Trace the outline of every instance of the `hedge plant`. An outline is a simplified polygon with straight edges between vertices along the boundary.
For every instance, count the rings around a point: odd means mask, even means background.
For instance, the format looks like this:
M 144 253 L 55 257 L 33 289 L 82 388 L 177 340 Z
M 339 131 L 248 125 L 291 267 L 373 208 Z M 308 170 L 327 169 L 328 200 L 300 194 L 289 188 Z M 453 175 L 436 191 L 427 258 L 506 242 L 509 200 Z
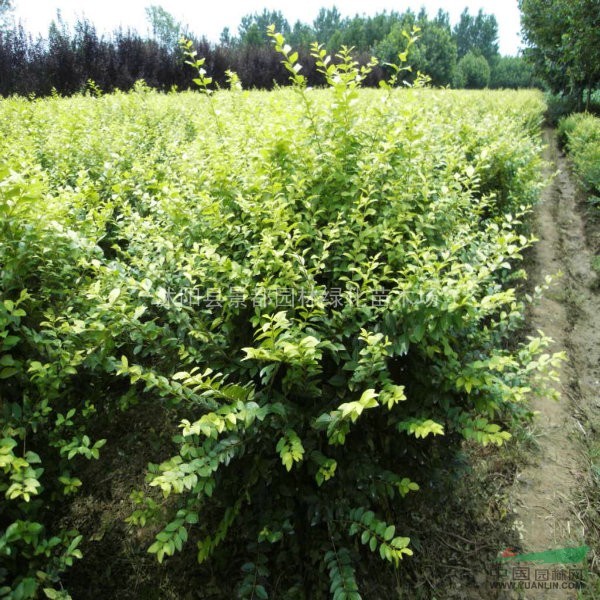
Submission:
M 91 461 L 102 460 L 106 440 L 94 427 L 100 416 L 120 423 L 141 406 L 150 414 L 167 411 L 177 432 L 157 463 L 148 465 L 145 487 L 132 490 L 131 525 L 153 533 L 147 549 L 160 562 L 189 551 L 222 574 L 225 598 L 233 588 L 239 597 L 360 598 L 360 563 L 372 553 L 392 570 L 414 553 L 404 524 L 403 498 L 435 483 L 440 464 L 448 465 L 464 440 L 500 445 L 510 438 L 510 423 L 526 414 L 530 394 L 542 393 L 560 357 L 546 354 L 547 338 L 518 339 L 527 301 L 522 292 L 522 254 L 533 242 L 526 224 L 541 185 L 539 127 L 545 105 L 537 92 L 460 92 L 402 87 L 403 57 L 381 90 L 361 90 L 361 82 L 375 63 L 358 66 L 348 48 L 332 58 L 317 44 L 312 49 L 326 89 L 308 89 L 296 54 L 273 29 L 269 32 L 292 81 L 290 87 L 271 93 L 244 91 L 231 73 L 232 90 L 214 92 L 202 61 L 185 45 L 202 93 L 156 94 L 141 83 L 129 94 L 35 100 L 9 99 L 0 103 L 0 187 L 1 239 L 0 366 L 2 411 L 0 457 L 2 594 L 11 598 L 68 598 L 61 575 L 80 555 L 81 534 L 69 528 L 69 500 L 82 492 L 82 475 Z

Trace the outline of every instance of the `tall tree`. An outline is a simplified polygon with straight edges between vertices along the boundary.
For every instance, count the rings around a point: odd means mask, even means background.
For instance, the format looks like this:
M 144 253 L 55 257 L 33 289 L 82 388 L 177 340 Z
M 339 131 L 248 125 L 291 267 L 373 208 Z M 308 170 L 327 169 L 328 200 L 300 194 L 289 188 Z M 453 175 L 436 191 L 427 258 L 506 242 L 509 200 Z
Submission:
M 368 18 L 357 15 L 354 18 L 350 19 L 345 23 L 345 27 L 340 31 L 341 43 L 349 47 L 353 47 L 359 50 L 364 50 L 368 49 L 368 44 L 366 34 L 366 24 Z
M 466 8 L 461 15 L 460 19 L 454 29 L 454 34 L 457 46 L 458 56 L 459 60 L 470 52 L 481 55 L 490 63 L 499 55 L 498 36 L 498 26 L 497 21 L 494 15 L 487 15 L 480 9 L 476 16 L 472 16 Z
M 469 52 L 458 61 L 454 79 L 454 88 L 480 89 L 487 87 L 490 81 L 491 70 L 488 62 L 484 56 L 469 50 Z
M 9 16 L 13 8 L 12 4 L 12 0 L 0 0 L 0 28 L 5 27 L 8 23 Z
M 431 83 L 435 86 L 444 86 L 452 83 L 457 61 L 457 47 L 449 26 L 439 25 L 437 21 L 419 20 L 418 25 L 421 29 L 419 40 L 413 50 L 413 57 L 408 60 L 414 67 L 427 75 L 431 78 Z
M 451 29 L 450 24 L 450 14 L 442 9 L 439 9 L 434 20 L 436 24 L 449 30 Z
M 289 43 L 295 48 L 303 48 L 307 49 L 316 39 L 315 33 L 311 26 L 298 20 L 295 22 L 289 37 Z
M 395 23 L 401 20 L 401 15 L 397 12 L 393 11 L 389 13 L 384 11 L 367 19 L 365 25 L 365 34 L 368 46 L 368 48 L 372 51 L 376 44 L 387 36 L 390 32 Z
M 262 13 L 256 13 L 247 15 L 242 18 L 238 30 L 238 34 L 240 43 L 246 46 L 266 46 L 271 44 L 266 32 L 269 25 L 275 25 L 277 31 L 288 37 L 291 30 L 288 22 L 281 11 L 270 11 L 265 9 Z
M 313 23 L 313 26 L 317 41 L 326 45 L 329 49 L 333 50 L 332 45 L 332 39 L 336 34 L 339 37 L 344 26 L 343 20 L 340 13 L 336 7 L 329 9 L 321 9 Z M 339 47 L 334 49 L 339 50 Z
M 145 8 L 147 19 L 151 27 L 152 33 L 154 37 L 159 43 L 168 48 L 173 50 L 177 48 L 178 40 L 184 32 L 183 26 L 176 20 L 174 16 L 159 5 L 152 5 Z
M 593 89 L 600 85 L 600 0 L 520 0 L 519 4 L 522 14 L 522 29 L 524 38 L 529 47 L 526 52 L 526 56 L 535 66 L 537 72 L 544 78 L 555 92 L 565 92 L 581 103 L 586 89 L 588 102 Z
M 490 80 L 490 87 L 498 89 L 503 88 L 505 89 L 510 88 L 514 89 L 540 86 L 540 80 L 535 78 L 532 66 L 521 56 L 503 56 L 496 61 L 492 70 Z
M 234 42 L 234 38 L 231 34 L 229 27 L 225 27 L 222 31 L 219 38 L 219 45 L 227 47 L 233 46 Z
M 398 62 L 398 53 L 405 50 L 407 42 L 403 32 L 411 31 L 416 24 L 416 16 L 410 9 L 405 12 L 393 26 L 387 35 L 376 43 L 373 50 L 376 57 L 381 63 L 392 63 L 394 64 Z M 412 54 L 408 62 L 413 63 Z

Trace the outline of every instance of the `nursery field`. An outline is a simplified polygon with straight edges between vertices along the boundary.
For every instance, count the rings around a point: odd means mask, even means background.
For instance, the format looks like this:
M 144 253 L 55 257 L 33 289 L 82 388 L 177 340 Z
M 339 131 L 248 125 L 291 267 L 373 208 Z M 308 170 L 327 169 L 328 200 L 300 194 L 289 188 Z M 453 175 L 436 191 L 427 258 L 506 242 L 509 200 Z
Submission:
M 513 425 L 531 417 L 528 401 L 539 393 L 547 396 L 561 357 L 548 351 L 548 338 L 522 333 L 528 304 L 539 291 L 527 286 L 522 253 L 534 243 L 529 218 L 543 185 L 541 124 L 545 105 L 540 92 L 478 92 L 420 89 L 359 89 L 342 69 L 329 89 L 311 90 L 298 86 L 267 92 L 231 90 L 214 93 L 155 93 L 140 83 L 131 94 L 0 100 L 0 596 L 11 598 L 271 598 L 392 598 L 406 561 L 419 561 L 424 542 L 408 532 L 422 519 L 420 493 L 446 489 L 459 471 L 464 444 L 492 447 L 509 441 Z

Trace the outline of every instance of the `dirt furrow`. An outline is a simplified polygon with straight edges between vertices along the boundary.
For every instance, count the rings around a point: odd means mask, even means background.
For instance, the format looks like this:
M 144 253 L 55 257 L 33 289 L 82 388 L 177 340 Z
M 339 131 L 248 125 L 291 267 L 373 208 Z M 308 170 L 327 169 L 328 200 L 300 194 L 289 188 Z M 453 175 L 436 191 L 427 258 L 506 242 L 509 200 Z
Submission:
M 569 358 L 562 366 L 560 382 L 556 384 L 561 397 L 558 402 L 548 398 L 538 398 L 532 404 L 533 410 L 538 411 L 534 432 L 539 448 L 528 465 L 523 468 L 516 478 L 513 499 L 524 552 L 538 552 L 566 547 L 581 546 L 584 542 L 584 527 L 575 510 L 577 493 L 585 477 L 581 438 L 586 435 L 585 426 L 587 419 L 579 417 L 598 406 L 600 351 L 600 299 L 594 292 L 594 273 L 591 267 L 591 255 L 586 244 L 584 222 L 578 207 L 577 191 L 569 173 L 567 161 L 558 150 L 553 132 L 547 130 L 545 134 L 548 175 L 555 170 L 556 174 L 546 189 L 536 215 L 538 242 L 535 249 L 534 266 L 531 276 L 535 284 L 540 285 L 547 275 L 562 274 L 534 307 L 531 318 L 532 331 L 540 329 L 554 340 L 552 351 L 566 350 Z M 562 580 L 559 589 L 527 589 L 523 598 L 577 599 L 577 591 L 562 588 Z M 529 581 L 535 581 L 537 573 L 545 568 L 568 571 L 573 565 L 530 565 Z

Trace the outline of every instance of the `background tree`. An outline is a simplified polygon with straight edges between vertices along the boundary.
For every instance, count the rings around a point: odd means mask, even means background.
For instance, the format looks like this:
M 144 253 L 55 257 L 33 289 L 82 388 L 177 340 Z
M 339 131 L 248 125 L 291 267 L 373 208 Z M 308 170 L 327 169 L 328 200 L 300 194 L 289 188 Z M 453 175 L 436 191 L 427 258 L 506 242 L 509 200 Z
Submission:
M 344 45 L 361 50 L 368 48 L 368 42 L 366 36 L 366 25 L 368 18 L 357 15 L 356 16 L 343 22 L 343 26 L 339 29 L 329 41 L 328 46 L 330 45 L 334 48 L 338 48 Z
M 575 99 L 580 109 L 584 99 L 589 103 L 592 91 L 600 85 L 600 0 L 520 0 L 519 4 L 522 14 L 522 28 L 524 40 L 529 46 L 525 55 L 534 66 L 538 74 L 544 78 L 554 92 L 563 92 Z
M 540 87 L 541 83 L 535 76 L 533 68 L 522 56 L 504 56 L 496 59 L 494 66 L 491 70 L 490 83 L 490 88 L 501 89 L 513 89 L 533 87 Z
M 229 27 L 225 27 L 222 31 L 219 38 L 219 43 L 221 46 L 228 47 L 232 46 L 234 43 L 234 38 L 231 33 Z
M 461 15 L 460 19 L 454 29 L 454 34 L 457 46 L 458 58 L 461 59 L 470 52 L 482 55 L 486 59 L 489 65 L 499 55 L 498 34 L 498 26 L 497 21 L 494 15 L 487 15 L 480 9 L 476 16 L 472 16 L 466 8 Z
M 311 26 L 298 20 L 295 23 L 288 37 L 288 41 L 292 47 L 300 49 L 308 49 L 312 43 L 316 38 L 315 33 Z
M 72 35 L 67 25 L 63 20 L 60 10 L 57 10 L 56 18 L 51 23 L 49 27 L 48 38 L 48 59 L 45 64 L 52 82 L 52 87 L 61 93 L 71 94 L 78 91 L 80 82 L 77 76 L 78 71 L 75 57 L 74 46 L 71 42 Z
M 288 22 L 281 11 L 270 11 L 265 9 L 262 13 L 254 13 L 242 17 L 238 30 L 239 42 L 245 46 L 270 46 L 270 42 L 266 32 L 269 25 L 274 24 L 277 31 L 281 33 L 285 36 L 288 36 L 291 30 Z
M 146 16 L 150 26 L 154 39 L 165 47 L 175 50 L 178 46 L 178 41 L 184 32 L 184 27 L 176 20 L 174 16 L 159 5 L 152 5 L 145 8 Z
M 426 14 L 420 13 L 417 23 L 421 30 L 418 42 L 413 48 L 411 56 L 409 60 L 415 69 L 427 74 L 431 79 L 432 86 L 444 86 L 452 84 L 457 62 L 457 47 L 456 42 L 452 34 L 447 15 L 441 11 L 434 20 L 428 20 Z
M 396 63 L 399 52 L 403 51 L 406 45 L 406 38 L 402 32 L 411 30 L 416 25 L 421 29 L 418 42 L 412 47 L 409 62 L 415 74 L 418 70 L 430 76 L 434 86 L 444 86 L 452 84 L 457 58 L 457 47 L 449 23 L 449 16 L 441 10 L 432 21 L 423 10 L 417 15 L 409 10 L 401 15 L 397 15 L 389 33 L 379 42 L 375 44 L 373 51 L 376 57 L 383 63 Z M 406 79 L 410 80 L 411 76 L 406 73 Z
M 336 7 L 329 9 L 321 8 L 313 23 L 313 27 L 316 41 L 325 44 L 330 51 L 339 50 L 339 46 L 332 46 L 335 42 L 334 36 L 340 36 L 340 31 L 345 25 L 340 13 Z
M 404 50 L 407 42 L 406 38 L 403 34 L 403 31 L 411 31 L 416 24 L 416 16 L 410 9 L 398 17 L 391 27 L 388 33 L 375 44 L 373 52 L 381 63 L 397 63 L 398 53 Z
M 267 26 L 273 23 L 299 53 L 299 60 L 310 85 L 322 85 L 323 79 L 316 71 L 314 58 L 310 56 L 310 45 L 315 41 L 323 43 L 331 54 L 337 53 L 343 44 L 353 48 L 354 59 L 365 65 L 374 54 L 381 63 L 368 76 L 365 85 L 377 85 L 380 78 L 385 76 L 385 63 L 396 63 L 407 42 L 402 31 L 411 31 L 414 25 L 421 27 L 420 38 L 412 48 L 408 61 L 413 68 L 413 74 L 405 72 L 404 77 L 410 81 L 418 70 L 428 75 L 435 86 L 455 85 L 509 87 L 530 86 L 529 72 L 520 59 L 504 60 L 498 56 L 497 24 L 494 18 L 481 12 L 473 17 L 466 10 L 453 30 L 448 12 L 440 11 L 432 18 L 426 11 L 384 12 L 369 16 L 343 17 L 336 8 L 321 9 L 312 24 L 298 21 L 291 26 L 280 11 L 265 11 L 243 17 L 236 33 L 224 28 L 217 45 L 186 32 L 186 27 L 159 5 L 151 5 L 145 10 L 149 25 L 147 35 L 142 36 L 134 31 L 118 31 L 109 36 L 99 35 L 90 22 L 80 21 L 70 30 L 58 15 L 46 39 L 34 40 L 14 23 L 0 27 L 0 95 L 8 95 L 12 93 L 46 95 L 54 88 L 61 94 L 70 94 L 87 89 L 90 78 L 106 93 L 115 89 L 129 90 L 140 77 L 150 86 L 169 91 L 173 85 L 185 90 L 192 83 L 189 69 L 181 59 L 177 43 L 180 34 L 194 39 L 194 45 L 205 59 L 215 85 L 226 86 L 225 70 L 229 69 L 238 73 L 245 88 L 271 88 L 274 83 L 285 85 L 289 78 L 266 35 Z M 570 35 L 571 47 L 563 51 L 567 57 L 583 43 Z M 571 74 L 561 62 L 556 71 L 568 83 Z M 580 9 L 590 10 L 592 3 L 600 0 L 578 0 Z M 0 0 L 2 12 L 7 13 L 12 0 Z M 590 41 L 596 32 L 588 27 L 582 39 Z M 600 43 L 587 51 L 591 57 Z M 457 73 L 457 60 L 463 59 L 461 69 Z M 474 60 L 475 54 L 484 60 Z M 572 73 L 578 73 L 573 64 Z M 487 74 L 491 68 L 491 81 Z
M 372 50 L 378 42 L 386 37 L 389 33 L 394 25 L 400 21 L 402 17 L 400 13 L 393 11 L 390 14 L 384 11 L 365 20 L 365 36 L 368 47 L 367 49 Z
M 13 8 L 12 4 L 12 0 L 0 0 L 0 28 L 3 28 L 7 26 L 9 20 L 10 14 Z
M 481 89 L 487 87 L 490 81 L 491 72 L 489 64 L 485 57 L 470 50 L 466 55 L 461 58 L 457 65 L 454 83 L 454 87 L 458 88 L 477 89 Z

